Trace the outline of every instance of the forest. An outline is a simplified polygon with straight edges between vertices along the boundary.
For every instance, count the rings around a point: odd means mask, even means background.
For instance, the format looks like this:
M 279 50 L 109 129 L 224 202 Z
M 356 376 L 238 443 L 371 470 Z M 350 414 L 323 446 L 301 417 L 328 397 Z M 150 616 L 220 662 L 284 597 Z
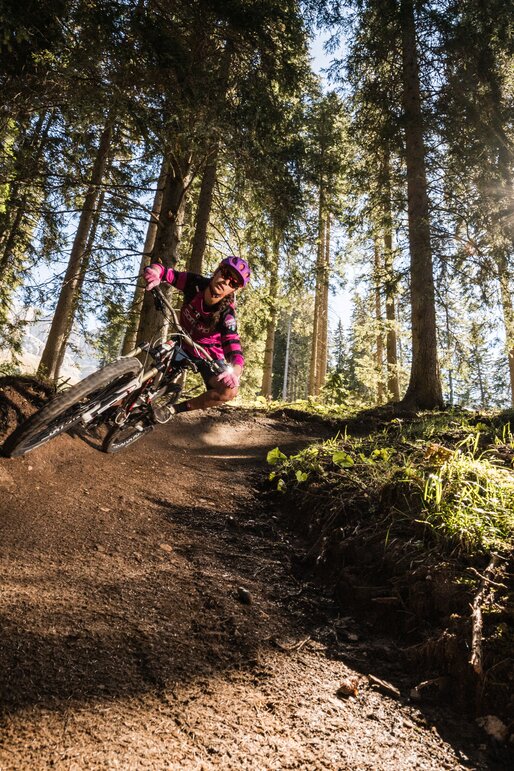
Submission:
M 307 400 L 353 408 L 397 402 L 430 409 L 446 404 L 481 408 L 510 406 L 514 393 L 514 318 L 512 295 L 514 240 L 513 147 L 514 86 L 512 14 L 507 3 L 495 1 L 338 0 L 300 3 L 290 0 L 175 0 L 30 0 L 24 4 L 2 1 L 1 66 L 0 277 L 3 374 L 19 372 L 25 335 L 35 321 L 46 323 L 38 375 L 58 383 L 65 355 L 89 348 L 100 363 L 112 359 L 154 333 L 159 323 L 141 280 L 142 268 L 153 261 L 207 275 L 225 255 L 240 254 L 253 266 L 253 282 L 238 304 L 239 325 L 248 363 L 242 385 L 246 399 Z M 325 78 L 314 73 L 308 46 L 319 33 L 325 35 L 329 66 Z M 347 319 L 330 309 L 343 286 Z

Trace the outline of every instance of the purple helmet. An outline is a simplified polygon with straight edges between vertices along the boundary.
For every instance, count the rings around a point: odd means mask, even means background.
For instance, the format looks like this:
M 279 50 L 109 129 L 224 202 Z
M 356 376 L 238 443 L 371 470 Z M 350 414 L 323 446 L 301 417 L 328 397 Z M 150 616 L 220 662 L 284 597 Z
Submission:
M 238 274 L 242 281 L 242 287 L 246 286 L 250 278 L 251 272 L 249 265 L 244 259 L 236 256 L 230 256 L 221 260 L 220 266 L 226 266 L 230 268 Z

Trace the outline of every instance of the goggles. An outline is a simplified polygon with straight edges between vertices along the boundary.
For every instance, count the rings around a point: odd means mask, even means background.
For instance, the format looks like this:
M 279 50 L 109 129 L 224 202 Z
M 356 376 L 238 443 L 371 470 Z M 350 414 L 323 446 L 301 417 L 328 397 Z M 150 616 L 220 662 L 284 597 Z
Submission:
M 237 289 L 243 286 L 243 282 L 235 277 L 233 272 L 229 269 L 223 266 L 218 268 L 218 271 L 225 283 L 226 283 L 233 289 Z

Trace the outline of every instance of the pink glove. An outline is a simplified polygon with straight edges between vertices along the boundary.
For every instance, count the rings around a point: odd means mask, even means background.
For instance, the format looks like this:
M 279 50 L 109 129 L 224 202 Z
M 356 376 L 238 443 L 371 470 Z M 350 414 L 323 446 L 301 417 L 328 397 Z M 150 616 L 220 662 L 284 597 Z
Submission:
M 149 291 L 160 284 L 164 275 L 166 271 L 165 267 L 160 264 L 152 264 L 145 268 L 143 273 L 145 281 L 147 282 L 146 290 Z
M 238 388 L 239 384 L 239 377 L 233 372 L 226 370 L 217 376 L 217 380 L 222 383 L 228 388 L 235 389 L 233 388 Z

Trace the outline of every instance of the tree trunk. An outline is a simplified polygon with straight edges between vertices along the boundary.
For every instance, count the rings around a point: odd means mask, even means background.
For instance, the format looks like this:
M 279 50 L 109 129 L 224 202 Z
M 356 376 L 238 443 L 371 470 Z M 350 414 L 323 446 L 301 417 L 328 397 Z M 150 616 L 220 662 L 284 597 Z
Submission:
M 207 241 L 207 234 L 212 206 L 213 196 L 217 173 L 217 168 L 218 146 L 213 151 L 213 152 L 204 170 L 198 201 L 195 220 L 195 227 L 192 248 L 189 263 L 189 270 L 194 273 L 202 274 L 203 262 Z
M 150 258 L 152 262 L 160 262 L 169 267 L 173 267 L 177 263 L 187 191 L 191 180 L 191 159 L 188 155 L 180 164 L 175 159 L 171 159 L 166 175 L 163 193 L 161 213 L 156 233 L 153 251 Z M 136 338 L 137 345 L 144 341 L 153 341 L 157 336 L 164 337 L 168 327 L 163 321 L 162 316 L 155 308 L 151 294 L 146 292 L 143 298 L 143 303 Z
M 102 133 L 92 172 L 91 178 L 85 198 L 68 265 L 47 340 L 38 369 L 38 375 L 56 381 L 59 376 L 59 357 L 62 347 L 66 345 L 68 332 L 72 324 L 76 295 L 80 281 L 80 277 L 83 261 L 86 256 L 87 242 L 98 200 L 100 187 L 105 173 L 112 134 L 112 123 L 109 121 Z
M 511 403 L 514 407 L 514 314 L 510 282 L 510 277 L 507 256 L 503 250 L 497 257 L 498 274 L 501 294 L 501 302 L 505 332 L 506 344 L 506 350 L 508 358 L 510 381 Z
M 411 308 L 412 330 L 412 358 L 410 380 L 404 399 L 406 404 L 425 409 L 431 409 L 444 406 L 438 365 L 434 283 L 429 220 L 429 207 L 427 190 L 419 76 L 417 57 L 413 0 L 401 0 L 400 9 L 402 32 L 403 86 L 403 103 L 405 130 L 407 177 L 409 242 L 411 259 Z
M 165 182 L 168 169 L 166 160 L 163 159 L 152 208 L 147 230 L 138 276 L 129 314 L 129 323 L 126 330 L 121 353 L 125 356 L 136 347 L 136 339 L 145 293 L 145 289 L 142 279 L 142 275 L 145 267 L 150 264 L 150 256 L 154 247 L 162 204 Z
M 385 303 L 387 328 L 386 339 L 387 377 L 387 398 L 395 402 L 400 401 L 400 396 L 398 363 L 396 321 L 396 304 L 395 289 L 392 289 L 388 281 L 386 279 L 386 290 Z M 392 265 L 391 232 L 390 230 L 384 234 L 385 256 L 385 260 L 387 275 L 393 270 Z M 391 259 L 387 256 L 390 255 Z
M 394 274 L 391 196 L 390 154 L 386 148 L 383 159 L 383 175 L 384 213 L 383 232 L 385 291 L 386 335 L 387 383 L 387 399 L 398 402 L 400 398 L 397 347 L 396 314 L 396 282 Z
M 374 269 L 375 285 L 374 289 L 375 303 L 376 339 L 376 351 L 375 349 L 376 359 L 375 365 L 377 376 L 377 404 L 382 404 L 385 400 L 385 393 L 383 375 L 383 361 L 384 355 L 383 332 L 383 322 L 381 302 L 381 280 L 382 270 L 378 240 L 375 236 L 374 247 Z
M 450 319 L 448 301 L 448 293 L 446 289 L 445 294 L 445 318 L 446 334 L 448 357 L 448 374 L 449 406 L 453 408 L 454 402 L 453 370 L 451 365 L 450 350 L 450 337 L 451 333 L 450 326 Z
M 270 263 L 269 303 L 270 307 L 270 315 L 266 329 L 266 338 L 261 391 L 262 396 L 269 399 L 272 395 L 272 379 L 274 348 L 274 342 L 277 322 L 278 274 L 280 240 L 275 236 L 273 247 L 273 254 Z
M 511 202 L 514 196 L 514 187 L 511 169 L 513 158 L 503 124 L 498 110 L 498 100 L 495 100 L 493 113 L 494 119 L 495 136 L 498 142 L 498 169 L 501 181 L 501 187 L 497 190 L 498 202 L 498 208 L 512 212 L 511 216 L 498 218 L 501 223 L 500 228 L 501 236 L 496 239 L 499 245 L 496 256 L 503 314 L 509 370 L 511 397 L 511 403 L 514 407 L 514 314 L 512 301 L 511 280 L 509 261 L 509 249 L 511 253 L 514 242 L 514 220 Z
M 99 197 L 98 202 L 90 230 L 83 260 L 81 264 L 77 286 L 73 299 L 71 311 L 67 320 L 67 325 L 61 343 L 60 348 L 57 353 L 57 364 L 56 368 L 59 373 L 61 370 L 68 342 L 72 331 L 73 325 L 82 294 L 83 287 L 93 248 L 105 196 L 104 190 Z
M 203 262 L 207 241 L 207 235 L 212 205 L 213 195 L 217 174 L 217 166 L 219 150 L 219 143 L 215 143 L 209 155 L 208 161 L 203 173 L 196 213 L 194 235 L 189 262 L 189 271 L 201 274 L 203 269 Z M 233 53 L 233 44 L 230 39 L 225 42 L 223 54 L 220 63 L 219 75 L 220 79 L 220 104 L 226 96 L 228 87 Z
M 319 315 L 320 297 L 318 271 L 316 271 L 316 281 L 315 296 L 313 316 L 313 322 L 309 376 L 307 383 L 307 396 L 313 396 L 317 395 L 316 388 L 316 376 L 318 364 L 319 347 L 318 343 L 319 339 L 319 326 L 320 322 Z
M 320 323 L 319 328 L 318 355 L 316 381 L 317 394 L 319 394 L 324 384 L 327 372 L 328 358 L 328 310 L 329 294 L 330 272 L 330 215 L 328 214 L 325 221 L 324 235 L 322 251 L 323 258 L 321 275 L 322 279 L 320 303 Z
M 323 212 L 323 205 L 322 194 L 320 190 L 318 222 L 318 241 L 317 246 L 315 296 L 313 324 L 311 351 L 308 386 L 308 396 L 317 396 L 319 392 L 319 383 L 318 378 L 320 357 L 321 353 L 320 339 L 322 328 L 322 302 L 324 278 L 323 273 L 323 268 L 325 257 L 325 224 Z
M 481 360 L 480 353 L 478 346 L 475 346 L 475 355 L 479 387 L 480 395 L 480 406 L 483 411 L 487 406 L 486 401 L 486 397 L 482 372 Z
M 283 381 L 282 398 L 283 402 L 287 400 L 288 390 L 289 369 L 290 347 L 291 332 L 292 322 L 292 317 L 290 314 L 288 321 L 285 357 L 284 370 Z
M 12 223 L 3 234 L 2 253 L 0 257 L 0 281 L 5 282 L 9 280 L 12 267 L 15 261 L 13 254 L 21 238 L 28 244 L 34 225 L 22 232 L 22 225 L 29 207 L 29 196 L 34 187 L 25 182 L 25 191 L 19 198 L 20 184 L 16 179 L 11 185 L 9 196 L 9 201 L 12 205 L 14 215 Z M 30 168 L 19 169 L 27 176 L 34 179 L 38 172 L 38 166 L 44 151 L 49 132 L 55 115 L 53 111 L 46 115 L 42 115 L 38 121 L 31 136 L 26 139 L 20 151 L 22 167 L 27 161 L 27 157 L 33 145 L 34 147 L 30 159 Z

